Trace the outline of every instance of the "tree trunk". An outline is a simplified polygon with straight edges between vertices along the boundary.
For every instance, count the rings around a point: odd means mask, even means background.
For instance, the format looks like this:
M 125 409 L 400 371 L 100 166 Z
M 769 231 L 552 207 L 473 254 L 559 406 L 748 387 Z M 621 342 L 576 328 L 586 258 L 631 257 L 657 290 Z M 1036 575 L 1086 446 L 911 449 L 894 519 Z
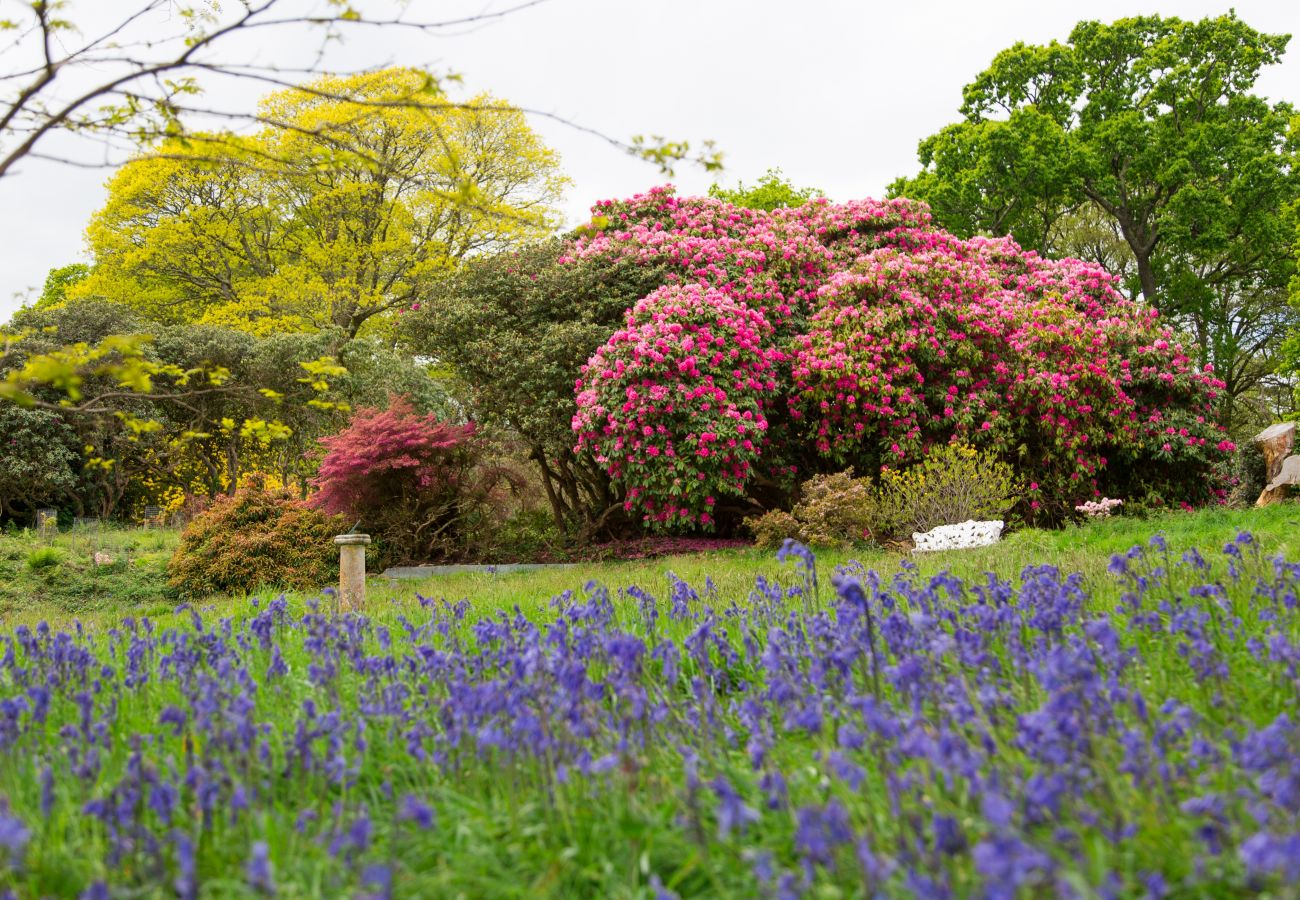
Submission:
M 1140 286 L 1144 300 L 1150 305 L 1154 305 L 1157 291 L 1157 284 L 1149 253 L 1141 254 L 1135 250 Z M 1129 245 L 1133 247 L 1133 241 Z

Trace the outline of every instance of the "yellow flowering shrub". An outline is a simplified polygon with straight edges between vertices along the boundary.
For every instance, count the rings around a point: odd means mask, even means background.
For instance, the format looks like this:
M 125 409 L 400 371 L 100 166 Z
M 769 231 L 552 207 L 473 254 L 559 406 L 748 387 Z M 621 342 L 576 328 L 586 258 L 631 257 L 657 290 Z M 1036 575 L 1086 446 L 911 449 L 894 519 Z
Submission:
M 1017 501 L 1020 489 L 1012 467 L 991 454 L 963 444 L 950 444 L 932 447 L 922 461 L 904 470 L 882 468 L 875 495 L 877 527 L 884 533 L 897 536 L 927 531 L 935 527 L 972 520 L 1003 519 Z

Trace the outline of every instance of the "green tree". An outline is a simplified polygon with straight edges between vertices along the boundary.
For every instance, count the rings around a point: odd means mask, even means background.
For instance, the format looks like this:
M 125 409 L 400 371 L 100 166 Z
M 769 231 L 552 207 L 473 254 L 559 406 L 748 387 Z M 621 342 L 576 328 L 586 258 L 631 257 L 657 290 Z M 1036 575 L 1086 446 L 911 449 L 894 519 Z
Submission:
M 430 76 L 412 69 L 394 69 L 345 78 L 329 78 L 267 97 L 262 106 L 266 118 L 286 124 L 249 139 L 220 135 L 167 144 L 163 158 L 147 157 L 125 166 L 109 184 L 109 200 L 87 230 L 95 268 L 73 294 L 122 302 L 161 322 L 224 325 L 258 334 L 338 328 L 354 337 L 372 318 L 409 305 L 431 281 L 444 276 L 465 257 L 547 234 L 555 224 L 554 206 L 566 184 L 555 153 L 544 146 L 516 109 L 485 95 L 469 106 L 450 105 L 437 113 L 403 104 L 430 91 Z
M 75 263 L 51 269 L 46 278 L 42 292 L 35 304 L 38 308 L 48 307 L 62 304 L 67 298 L 68 290 L 85 279 L 90 271 L 90 267 L 84 263 Z
M 453 278 L 438 284 L 417 310 L 406 314 L 402 333 L 414 349 L 453 371 L 467 398 L 469 414 L 475 421 L 520 435 L 538 471 L 557 525 L 570 533 L 592 535 L 608 527 L 623 508 L 605 472 L 586 455 L 575 454 L 572 421 L 575 414 L 574 385 L 581 368 L 623 320 L 628 308 L 663 282 L 667 275 L 661 266 L 640 264 L 635 259 L 612 261 L 603 259 L 557 262 L 571 245 L 558 239 L 514 251 L 475 259 Z
M 715 182 L 709 187 L 708 196 L 747 208 L 769 211 L 779 208 L 790 208 L 800 206 L 812 199 L 824 196 L 819 189 L 810 187 L 798 188 L 777 168 L 770 168 L 752 185 L 747 185 L 742 181 L 737 183 L 736 187 L 728 189 Z
M 1273 365 L 1273 355 L 1295 317 L 1285 304 L 1285 286 L 1294 269 L 1283 211 L 1300 196 L 1300 175 L 1287 142 L 1291 105 L 1268 102 L 1250 92 L 1262 68 L 1280 61 L 1290 37 L 1258 32 L 1231 14 L 1194 22 L 1156 16 L 1078 24 L 1065 44 L 1013 45 L 964 89 L 963 120 L 920 142 L 921 173 L 894 183 L 891 192 L 929 201 L 940 224 L 961 234 L 1009 233 L 1024 245 L 1047 252 L 1069 251 L 1082 226 L 1104 224 L 1124 241 L 1124 254 L 1100 231 L 1108 263 L 1144 298 L 1184 326 L 1228 385 L 1221 416 L 1231 425 L 1236 400 L 1258 387 Z
M 76 434 L 56 413 L 46 410 L 24 409 L 12 404 L 0 404 L 0 518 L 34 521 L 36 508 L 48 505 L 63 505 L 75 495 L 82 459 Z

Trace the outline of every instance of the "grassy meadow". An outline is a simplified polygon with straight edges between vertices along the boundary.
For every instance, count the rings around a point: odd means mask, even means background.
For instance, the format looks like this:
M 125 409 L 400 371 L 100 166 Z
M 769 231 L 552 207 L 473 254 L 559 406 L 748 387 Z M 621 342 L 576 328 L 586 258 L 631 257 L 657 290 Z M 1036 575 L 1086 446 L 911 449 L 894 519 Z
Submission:
M 0 533 L 0 625 L 66 624 L 77 618 L 87 625 L 111 625 L 126 617 L 151 616 L 165 622 L 177 603 L 166 586 L 166 565 L 179 538 L 177 530 L 109 528 L 98 530 L 67 530 L 46 542 L 29 530 Z M 1103 597 L 1115 591 L 1106 571 L 1111 555 L 1121 553 L 1160 532 L 1175 547 L 1213 552 L 1244 530 L 1254 533 L 1267 552 L 1300 559 L 1300 505 L 1286 502 L 1261 509 L 1212 509 L 1144 518 L 1113 517 L 1059 530 L 1023 529 L 987 548 L 906 556 L 925 576 L 947 570 L 966 579 L 988 571 L 1014 578 L 1027 565 L 1048 564 L 1079 574 Z M 418 607 L 417 596 L 469 601 L 477 614 L 518 606 L 531 612 L 566 590 L 580 591 L 589 580 L 615 588 L 635 584 L 651 589 L 664 584 L 669 571 L 691 584 L 701 585 L 709 577 L 723 596 L 747 594 L 756 576 L 777 577 L 788 571 L 769 550 L 747 549 L 629 561 L 586 562 L 573 567 L 511 574 L 453 574 L 422 581 L 390 581 L 372 573 L 369 584 L 370 613 L 378 617 Z M 863 546 L 855 549 L 816 548 L 820 567 L 827 571 L 852 559 L 888 577 L 898 570 L 904 555 Z M 220 615 L 244 609 L 246 597 L 212 597 L 202 603 Z M 270 584 L 252 595 L 269 599 L 280 592 Z M 113 562 L 96 566 L 93 558 L 97 550 L 107 553 Z M 290 593 L 291 606 L 298 609 L 310 596 Z
M 160 594 L 171 533 L 136 531 L 62 535 L 44 546 L 29 534 L 3 536 L 5 608 L 0 633 L 0 887 L 23 897 L 647 897 L 1048 896 L 1293 896 L 1300 817 L 1300 565 L 1272 561 L 1300 559 L 1300 507 L 1105 520 L 1058 532 L 1020 531 L 994 547 L 905 559 L 895 554 L 830 552 L 812 554 L 733 551 L 512 575 L 465 574 L 418 583 L 371 580 L 368 616 L 323 615 L 318 596 L 263 593 L 176 607 Z M 113 562 L 86 565 L 97 549 Z

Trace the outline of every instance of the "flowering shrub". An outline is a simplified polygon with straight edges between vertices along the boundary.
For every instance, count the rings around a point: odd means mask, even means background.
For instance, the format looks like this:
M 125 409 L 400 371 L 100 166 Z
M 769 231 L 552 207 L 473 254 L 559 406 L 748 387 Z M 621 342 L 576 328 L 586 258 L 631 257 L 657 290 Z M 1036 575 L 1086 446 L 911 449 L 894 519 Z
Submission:
M 1118 298 L 1102 270 L 1073 261 L 1057 263 L 1019 252 L 1013 243 L 910 234 L 905 247 L 874 251 L 826 283 L 808 332 L 797 339 L 793 370 L 797 414 L 805 420 L 821 452 L 842 461 L 905 464 L 922 459 L 931 444 L 960 438 L 1016 463 L 1024 478 L 1034 483 L 1030 514 L 1047 502 L 1056 516 L 1069 498 L 1099 496 L 1104 485 L 1127 484 L 1126 470 L 1143 460 L 1162 463 L 1140 473 L 1147 484 L 1182 499 L 1209 499 L 1204 476 L 1222 438 L 1208 421 L 1209 405 L 1221 384 L 1201 371 L 1155 322 L 1154 312 Z
M 494 494 L 506 473 L 498 467 L 482 466 L 473 424 L 455 425 L 442 422 L 432 415 L 417 413 L 406 399 L 392 399 L 387 409 L 358 409 L 346 430 L 320 440 L 326 451 L 312 485 L 317 489 L 310 501 L 316 507 L 358 521 L 376 540 L 378 555 L 387 563 L 427 561 L 459 557 L 466 549 L 476 529 L 486 526 Z
M 1233 448 L 1211 421 L 1211 407 L 1222 383 L 1198 368 L 1150 309 L 1121 298 L 1103 269 L 1075 260 L 1053 261 L 1023 250 L 1010 239 L 960 239 L 932 228 L 926 206 L 910 201 L 832 203 L 822 200 L 770 212 L 735 208 L 717 199 L 679 198 L 664 188 L 624 201 L 597 204 L 593 223 L 561 264 L 611 258 L 660 268 L 670 285 L 664 297 L 687 297 L 733 322 L 748 308 L 768 323 L 754 354 L 753 380 L 775 386 L 750 404 L 783 439 L 757 443 L 732 465 L 690 468 L 676 451 L 704 424 L 694 417 L 653 413 L 654 422 L 642 422 L 648 390 L 678 399 L 698 387 L 695 345 L 644 330 L 634 339 L 643 354 L 653 347 L 652 365 L 627 374 L 636 357 L 626 328 L 595 353 L 580 383 L 574 429 L 649 522 L 663 527 L 711 526 L 715 519 L 704 498 L 745 494 L 755 471 L 789 474 L 790 460 L 810 455 L 814 468 L 853 465 L 863 472 L 918 463 L 931 447 L 960 439 L 1012 463 L 1031 485 L 1022 510 L 1028 518 L 1063 519 L 1077 503 L 1108 492 L 1143 498 L 1143 504 L 1203 502 L 1219 494 L 1208 477 L 1214 463 Z M 632 443 L 648 426 L 658 455 L 648 458 Z M 654 325 L 642 312 L 638 328 Z
M 1113 510 L 1123 505 L 1123 500 L 1105 497 L 1099 500 L 1086 502 L 1075 507 L 1076 511 L 1090 518 L 1108 518 Z
M 616 332 L 582 369 L 574 427 L 579 436 L 579 448 L 589 448 L 612 477 L 628 483 L 626 508 L 643 510 L 649 521 L 665 526 L 712 525 L 717 504 L 724 495 L 742 496 L 767 439 L 767 412 L 777 387 L 775 367 L 781 355 L 770 343 L 772 329 L 761 312 L 736 303 L 721 292 L 693 284 L 666 286 L 644 298 L 628 314 L 625 327 Z
M 876 530 L 883 535 L 906 537 L 916 532 L 927 532 L 937 527 L 973 521 L 1003 520 L 1018 501 L 1020 489 L 1011 466 L 988 452 L 981 452 L 967 445 L 951 444 L 933 448 L 922 461 L 904 470 L 887 467 L 882 469 L 875 497 Z
M 439 897 L 508 894 L 520 884 L 551 884 L 561 896 L 1290 897 L 1300 872 L 1300 563 L 1263 559 L 1250 535 L 1240 535 L 1215 562 L 1154 543 L 1113 558 L 1108 596 L 1092 597 L 1082 576 L 1032 564 L 1015 580 L 903 574 L 886 579 L 852 564 L 829 575 L 818 600 L 816 558 L 797 544 L 783 549 L 802 577 L 695 586 L 670 578 L 657 598 L 642 584 L 613 595 L 598 584 L 511 611 L 433 601 L 368 618 L 292 611 L 284 598 L 211 616 L 195 610 L 170 626 L 128 619 L 106 632 L 20 626 L 0 637 L 0 888 L 21 897 L 199 896 L 249 894 Z
M 332 539 L 348 527 L 342 518 L 315 509 L 284 491 L 266 491 L 256 484 L 241 488 L 233 495 L 217 497 L 187 524 L 167 569 L 170 584 L 182 597 L 199 598 L 217 594 L 242 594 L 269 587 L 315 591 L 338 580 L 338 552 Z

